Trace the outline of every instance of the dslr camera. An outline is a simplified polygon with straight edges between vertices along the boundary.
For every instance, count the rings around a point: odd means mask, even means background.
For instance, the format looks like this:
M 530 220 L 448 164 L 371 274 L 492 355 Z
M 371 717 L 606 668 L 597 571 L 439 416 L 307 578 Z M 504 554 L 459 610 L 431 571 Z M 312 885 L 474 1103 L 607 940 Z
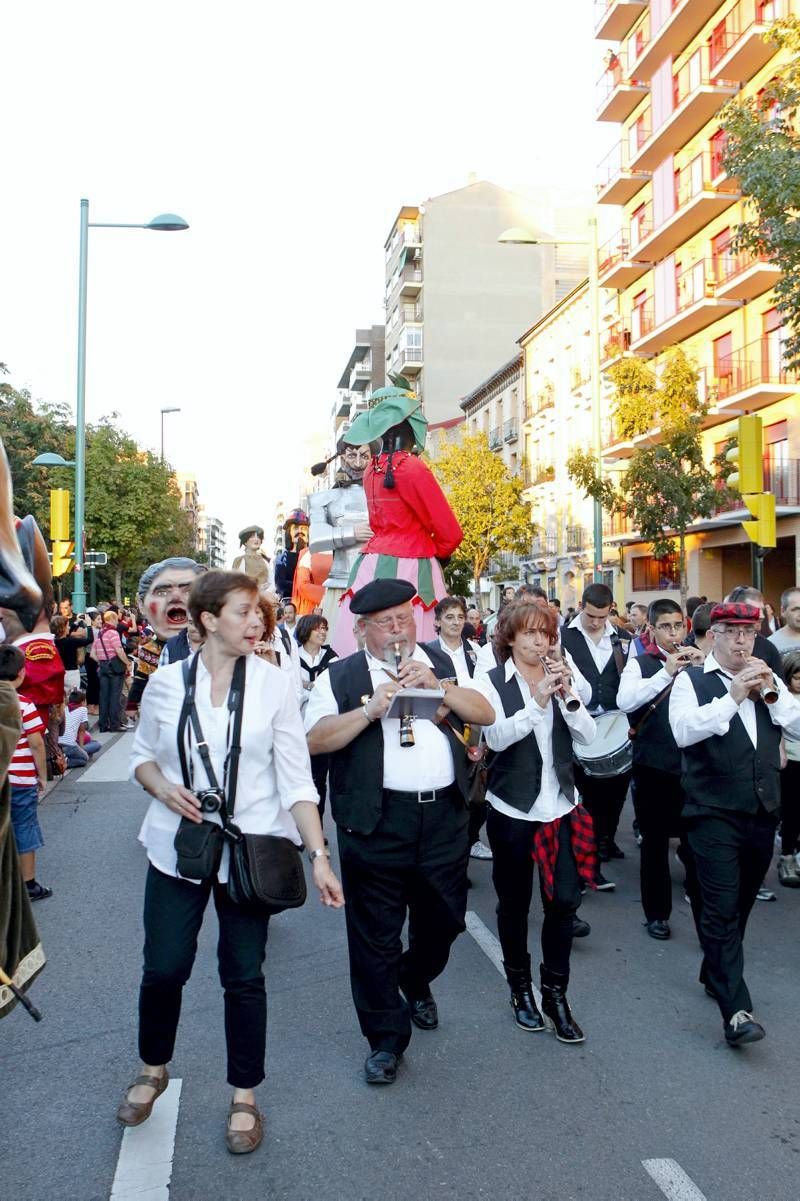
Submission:
M 219 812 L 225 799 L 223 791 L 218 788 L 210 788 L 196 793 L 202 813 L 214 813 Z

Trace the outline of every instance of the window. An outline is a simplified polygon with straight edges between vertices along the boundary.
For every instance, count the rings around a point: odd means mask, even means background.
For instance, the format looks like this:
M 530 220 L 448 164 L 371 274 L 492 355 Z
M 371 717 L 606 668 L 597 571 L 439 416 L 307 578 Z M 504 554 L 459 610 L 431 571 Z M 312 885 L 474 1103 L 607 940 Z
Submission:
M 679 588 L 679 576 L 678 559 L 676 555 L 670 555 L 660 559 L 650 556 L 635 557 L 632 561 L 632 587 L 634 591 L 654 591 L 675 589 Z
M 764 489 L 775 494 L 778 503 L 786 499 L 788 492 L 789 458 L 788 429 L 787 420 L 782 420 L 767 426 L 764 431 Z
M 631 243 L 634 247 L 638 246 L 647 232 L 644 222 L 645 222 L 646 205 L 643 203 L 631 214 L 630 225 L 630 229 Z
M 725 148 L 726 136 L 725 131 L 721 129 L 715 132 L 709 140 L 710 160 L 711 176 L 713 181 L 725 172 L 722 161 Z
M 645 331 L 643 320 L 647 298 L 647 291 L 642 291 L 633 298 L 633 304 L 631 318 L 632 336 L 633 340 L 639 339 Z
M 729 332 L 714 340 L 713 345 L 713 353 L 714 375 L 720 396 L 727 396 L 731 390 L 733 371 L 733 335 Z

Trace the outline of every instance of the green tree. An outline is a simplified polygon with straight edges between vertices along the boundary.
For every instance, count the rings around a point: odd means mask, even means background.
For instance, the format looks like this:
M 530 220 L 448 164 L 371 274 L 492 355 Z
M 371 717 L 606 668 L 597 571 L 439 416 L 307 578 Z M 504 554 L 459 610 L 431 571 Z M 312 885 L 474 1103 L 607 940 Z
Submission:
M 33 458 L 46 451 L 57 453 L 68 459 L 72 457 L 74 442 L 68 407 L 34 402 L 28 390 L 15 390 L 7 382 L 0 382 L 0 433 L 8 458 L 13 484 L 15 512 L 21 515 L 33 514 L 45 535 L 49 529 L 49 491 L 57 487 L 72 488 L 72 472 L 68 469 L 56 471 L 31 466 Z M 0 363 L 0 375 L 7 374 L 5 366 Z
M 598 478 L 594 456 L 581 450 L 570 456 L 567 466 L 571 478 L 610 513 L 625 514 L 645 542 L 650 543 L 657 559 L 675 553 L 677 540 L 681 602 L 685 606 L 687 592 L 685 539 L 688 528 L 698 519 L 711 517 L 729 496 L 724 481 L 731 468 L 718 455 L 710 469 L 705 463 L 702 452 L 701 433 L 704 407 L 697 394 L 697 372 L 681 350 L 674 347 L 668 356 L 663 372 L 651 395 L 650 419 L 640 432 L 660 424 L 661 438 L 658 444 L 636 450 L 616 486 L 608 477 Z
M 800 22 L 796 16 L 775 22 L 767 38 L 786 54 L 786 61 L 780 63 L 773 78 L 757 96 L 732 98 L 721 112 L 721 126 L 726 136 L 723 165 L 728 175 L 737 179 L 746 202 L 746 219 L 734 231 L 732 248 L 763 256 L 781 268 L 782 274 L 774 289 L 776 306 L 783 317 L 786 331 L 784 357 L 787 367 L 800 368 L 800 143 L 796 120 L 800 98 Z
M 529 548 L 534 529 L 529 506 L 522 499 L 523 481 L 511 474 L 500 456 L 489 449 L 488 439 L 485 434 L 465 435 L 460 442 L 448 442 L 431 465 L 461 525 L 464 535 L 462 543 L 452 558 L 451 563 L 469 569 L 475 596 L 479 597 L 479 580 L 486 572 L 491 559 L 502 552 L 523 553 Z

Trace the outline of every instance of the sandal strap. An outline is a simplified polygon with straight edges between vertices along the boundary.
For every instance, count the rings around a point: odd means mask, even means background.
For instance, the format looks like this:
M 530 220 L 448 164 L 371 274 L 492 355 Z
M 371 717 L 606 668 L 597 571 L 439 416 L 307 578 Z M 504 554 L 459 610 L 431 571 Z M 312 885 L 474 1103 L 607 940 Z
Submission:
M 144 1074 L 137 1077 L 130 1088 L 134 1087 L 138 1085 L 152 1087 L 160 1091 L 164 1088 L 165 1076 L 158 1077 L 148 1074 Z
M 251 1104 L 238 1102 L 236 1103 L 232 1102 L 229 1111 L 229 1116 L 239 1113 L 247 1113 L 258 1119 L 261 1115 L 257 1107 Z

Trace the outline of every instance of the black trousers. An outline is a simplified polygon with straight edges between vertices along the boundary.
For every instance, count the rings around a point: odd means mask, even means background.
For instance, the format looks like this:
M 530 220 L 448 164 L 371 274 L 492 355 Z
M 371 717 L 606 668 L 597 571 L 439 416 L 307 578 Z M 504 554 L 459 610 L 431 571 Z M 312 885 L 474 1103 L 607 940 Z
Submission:
M 714 993 L 725 1021 L 741 1010 L 752 1011 L 752 1000 L 743 976 L 744 957 L 742 944 L 748 918 L 772 856 L 777 815 L 767 813 L 761 806 L 755 815 L 699 807 L 686 816 L 688 839 L 694 860 L 701 900 L 699 931 L 704 957 L 700 978 Z
M 686 799 L 678 776 L 636 763 L 633 770 L 633 802 L 641 837 L 640 882 L 642 906 L 647 921 L 668 920 L 672 909 L 672 885 L 669 863 L 670 838 L 676 837 L 680 839 L 679 855 L 687 873 L 687 893 L 693 901 L 693 912 L 697 889 L 693 863 L 681 814 Z
M 469 773 L 469 790 L 468 805 L 469 813 L 468 840 L 470 848 L 479 839 L 480 831 L 486 819 L 487 814 L 486 791 L 487 770 L 484 761 L 471 765 Z
M 631 779 L 630 770 L 618 776 L 602 778 L 588 776 L 577 761 L 574 766 L 575 787 L 579 792 L 585 807 L 592 816 L 597 842 L 615 839 L 621 813 L 624 806 Z
M 319 754 L 310 756 L 312 778 L 319 797 L 318 806 L 321 821 L 325 810 L 327 787 L 327 783 L 330 760 L 330 754 Z
M 102 661 L 99 665 L 99 730 L 104 731 L 118 730 L 121 725 L 121 697 L 125 675 L 113 672 L 109 661 Z
M 144 909 L 144 967 L 139 1000 L 139 1052 L 143 1062 L 154 1066 L 168 1063 L 172 1059 L 181 1006 L 182 990 L 191 973 L 204 912 L 212 890 L 219 923 L 218 965 L 224 996 L 228 1084 L 239 1089 L 255 1088 L 264 1078 L 267 1009 L 263 965 L 270 917 L 257 910 L 234 904 L 228 897 L 227 886 L 214 882 L 195 884 L 163 874 L 150 864 L 146 883 Z
M 466 809 L 455 785 L 441 799 L 421 803 L 384 794 L 382 819 L 369 836 L 337 828 L 341 873 L 346 902 L 345 910 L 352 994 L 362 1032 L 373 1049 L 402 1053 L 410 1042 L 411 1026 L 408 1007 L 399 992 L 400 987 L 411 996 L 424 996 L 429 984 L 445 969 L 453 941 L 465 928 L 468 850 Z M 408 948 L 404 953 L 401 935 L 408 914 Z
M 487 818 L 487 834 L 493 854 L 492 875 L 498 902 L 496 907 L 498 934 L 506 967 L 519 970 L 529 967 L 528 938 L 528 918 L 532 896 L 534 865 L 531 853 L 534 834 L 539 824 L 505 816 L 489 806 Z M 539 879 L 544 915 L 541 936 L 542 962 L 549 970 L 568 975 L 573 934 L 573 918 L 581 903 L 580 881 L 570 839 L 570 819 L 568 815 L 561 819 L 552 901 L 547 898 Z
M 789 760 L 781 773 L 781 851 L 783 855 L 791 855 L 797 850 L 800 839 L 800 761 Z

